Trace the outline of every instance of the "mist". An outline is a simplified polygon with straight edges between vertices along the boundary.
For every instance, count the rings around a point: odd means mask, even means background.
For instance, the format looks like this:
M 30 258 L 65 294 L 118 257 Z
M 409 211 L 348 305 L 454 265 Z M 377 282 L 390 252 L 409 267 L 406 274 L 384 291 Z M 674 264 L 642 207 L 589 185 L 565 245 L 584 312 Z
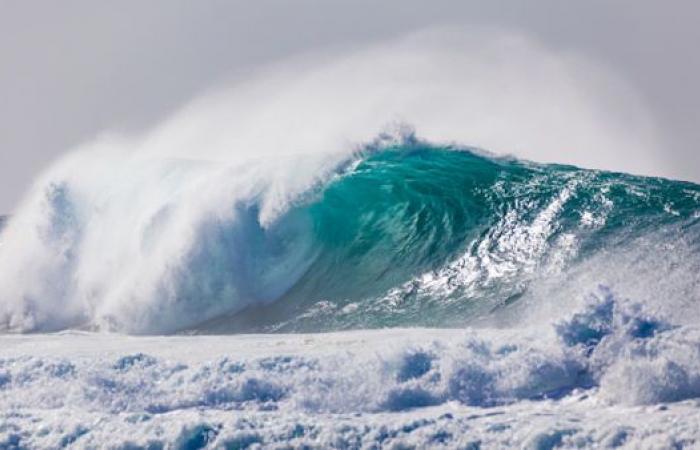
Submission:
M 643 105 L 636 115 L 652 115 L 654 142 L 645 145 L 658 147 L 652 160 L 618 166 L 606 152 L 588 148 L 590 165 L 629 171 L 639 165 L 638 172 L 679 179 L 698 180 L 697 124 L 700 108 L 700 92 L 695 87 L 700 70 L 700 61 L 694 47 L 699 37 L 696 24 L 699 11 L 696 2 L 680 0 L 672 5 L 624 0 L 612 3 L 598 0 L 577 4 L 540 0 L 514 5 L 501 2 L 443 1 L 431 5 L 410 1 L 397 3 L 300 1 L 293 4 L 264 0 L 253 5 L 236 2 L 122 2 L 118 5 L 98 5 L 82 0 L 58 3 L 6 1 L 0 21 L 0 57 L 6 70 L 0 71 L 3 100 L 0 104 L 0 178 L 4 179 L 0 196 L 0 212 L 11 212 L 36 175 L 59 157 L 105 132 L 130 135 L 146 132 L 202 93 L 247 80 L 285 60 L 323 55 L 343 55 L 379 45 L 423 29 L 448 25 L 467 32 L 476 28 L 493 28 L 525 38 L 561 59 L 587 60 L 586 66 L 603 67 L 603 78 L 620 81 L 612 93 L 632 89 L 632 95 L 611 95 L 614 99 L 635 98 L 631 105 L 614 104 L 614 111 L 636 109 L 638 99 Z M 546 160 L 572 160 L 570 147 L 564 146 L 555 155 L 544 154 Z M 518 146 L 504 151 L 536 157 L 522 150 L 528 139 L 514 138 Z M 610 122 L 623 129 L 610 132 L 627 133 L 625 118 L 616 117 Z M 464 144 L 478 144 L 483 136 L 465 135 Z M 608 94 L 595 88 L 595 103 Z M 584 69 L 579 77 L 588 78 L 592 71 Z M 634 159 L 644 159 L 647 154 L 643 149 Z M 589 79 L 582 83 L 590 87 L 597 83 Z

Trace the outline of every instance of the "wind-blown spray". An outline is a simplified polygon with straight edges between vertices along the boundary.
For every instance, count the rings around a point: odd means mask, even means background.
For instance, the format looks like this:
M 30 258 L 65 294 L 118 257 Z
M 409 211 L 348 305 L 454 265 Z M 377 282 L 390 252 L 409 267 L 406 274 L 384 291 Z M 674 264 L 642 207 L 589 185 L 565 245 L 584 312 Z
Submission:
M 63 329 L 76 326 L 139 333 L 172 332 L 284 299 L 295 292 L 305 292 L 305 302 L 334 299 L 336 305 L 360 296 L 350 288 L 337 286 L 313 289 L 298 282 L 326 285 L 333 277 L 331 257 L 351 260 L 355 250 L 330 250 L 346 239 L 359 239 L 372 257 L 355 274 L 337 270 L 361 291 L 382 298 L 427 271 L 455 271 L 469 286 L 473 261 L 464 254 L 489 254 L 492 250 L 516 259 L 511 268 L 501 261 L 479 270 L 516 272 L 545 258 L 550 239 L 567 240 L 556 220 L 579 188 L 574 173 L 463 153 L 443 154 L 462 143 L 538 158 L 583 163 L 614 165 L 621 154 L 642 153 L 654 158 L 653 126 L 639 99 L 604 70 L 571 57 L 553 54 L 524 39 L 485 31 L 467 35 L 451 31 L 431 31 L 349 55 L 290 61 L 262 72 L 251 81 L 201 97 L 143 136 L 125 137 L 105 135 L 55 163 L 35 184 L 3 233 L 0 254 L 0 323 L 4 329 L 23 331 Z M 348 209 L 362 222 L 347 236 L 323 235 L 336 227 L 334 211 Z M 512 233 L 515 247 L 509 250 L 480 247 L 494 233 Z M 525 195 L 538 217 L 522 217 L 512 195 Z M 501 189 L 533 189 L 531 194 L 504 191 L 501 205 L 488 196 Z M 425 192 L 412 192 L 400 177 L 412 177 Z M 624 156 L 622 167 L 645 171 Z M 393 223 L 381 213 L 396 215 L 408 223 Z M 388 319 L 388 323 L 411 324 L 411 319 Z M 374 185 L 369 181 L 386 176 L 385 185 Z M 415 146 L 423 148 L 424 157 L 415 157 Z M 408 153 L 391 162 L 393 152 Z M 373 232 L 381 237 L 374 248 Z M 593 210 L 596 221 L 604 212 Z M 385 188 L 395 196 L 382 197 Z

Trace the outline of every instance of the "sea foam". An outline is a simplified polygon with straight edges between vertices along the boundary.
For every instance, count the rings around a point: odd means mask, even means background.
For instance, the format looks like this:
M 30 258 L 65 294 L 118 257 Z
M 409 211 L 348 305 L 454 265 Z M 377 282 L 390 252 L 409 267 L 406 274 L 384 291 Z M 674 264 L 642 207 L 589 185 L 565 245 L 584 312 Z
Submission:
M 354 449 L 370 445 L 443 445 L 454 447 L 480 441 L 481 445 L 587 446 L 604 445 L 653 446 L 698 440 L 696 399 L 700 396 L 699 329 L 695 326 L 678 326 L 648 313 L 642 305 L 616 296 L 610 289 L 603 287 L 580 300 L 578 308 L 546 327 L 456 330 L 403 329 L 322 334 L 127 338 L 111 335 L 64 334 L 2 337 L 3 353 L 0 365 L 1 442 L 8 446 L 35 448 L 67 445 L 128 447 L 171 446 L 182 448 L 292 445 Z M 658 422 L 659 413 L 670 420 Z M 558 419 L 541 419 L 554 413 Z

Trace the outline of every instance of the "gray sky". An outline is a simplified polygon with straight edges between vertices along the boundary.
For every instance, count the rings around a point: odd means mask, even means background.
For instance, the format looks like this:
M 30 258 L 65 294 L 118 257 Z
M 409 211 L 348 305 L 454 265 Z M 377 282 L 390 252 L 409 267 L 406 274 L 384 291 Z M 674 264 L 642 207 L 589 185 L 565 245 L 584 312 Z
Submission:
M 260 65 L 295 54 L 329 46 L 358 46 L 430 26 L 449 25 L 461 27 L 496 26 L 531 36 L 549 48 L 580 53 L 609 65 L 644 96 L 660 129 L 671 172 L 665 175 L 700 182 L 700 88 L 696 85 L 700 77 L 700 2 L 693 1 L 597 0 L 578 2 L 536 0 L 532 1 L 381 1 L 358 0 L 345 2 L 324 0 L 270 1 L 123 0 L 118 2 L 86 0 L 41 1 L 25 0 L 0 0 L 0 212 L 9 212 L 34 175 L 62 153 L 104 130 L 135 131 L 147 128 L 202 91 L 230 79 L 241 78 Z

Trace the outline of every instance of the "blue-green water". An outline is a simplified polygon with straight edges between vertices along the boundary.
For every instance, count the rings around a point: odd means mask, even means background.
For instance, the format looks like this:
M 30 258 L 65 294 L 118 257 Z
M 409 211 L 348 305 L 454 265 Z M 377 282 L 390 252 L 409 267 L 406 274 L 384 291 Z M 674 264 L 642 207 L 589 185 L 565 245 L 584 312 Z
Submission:
M 466 149 L 435 146 L 410 137 L 395 143 L 369 146 L 331 167 L 304 163 L 315 160 L 264 161 L 227 165 L 179 160 L 127 161 L 105 168 L 104 176 L 58 171 L 37 189 L 25 206 L 11 218 L 0 236 L 0 265 L 5 275 L 0 284 L 0 330 L 49 331 L 73 328 L 103 329 L 134 333 L 277 331 L 305 331 L 414 326 L 449 327 L 508 324 L 541 310 L 551 311 L 604 286 L 625 297 L 679 311 L 700 294 L 700 186 L 690 183 L 495 157 Z M 279 181 L 313 180 L 297 192 Z
M 533 284 L 541 285 L 545 279 L 565 283 L 568 271 L 602 255 L 636 252 L 633 259 L 652 258 L 666 242 L 683 241 L 685 251 L 700 250 L 700 186 L 690 183 L 554 165 L 535 164 L 510 158 L 495 158 L 475 152 L 411 142 L 404 145 L 366 151 L 328 183 L 309 193 L 270 228 L 247 234 L 267 255 L 300 252 L 308 263 L 302 275 L 285 292 L 274 292 L 274 301 L 210 321 L 198 328 L 213 331 L 250 330 L 307 331 L 390 326 L 458 326 L 487 319 L 496 312 L 525 301 Z M 257 269 L 261 286 L 265 286 L 266 274 L 290 270 L 264 258 Z

